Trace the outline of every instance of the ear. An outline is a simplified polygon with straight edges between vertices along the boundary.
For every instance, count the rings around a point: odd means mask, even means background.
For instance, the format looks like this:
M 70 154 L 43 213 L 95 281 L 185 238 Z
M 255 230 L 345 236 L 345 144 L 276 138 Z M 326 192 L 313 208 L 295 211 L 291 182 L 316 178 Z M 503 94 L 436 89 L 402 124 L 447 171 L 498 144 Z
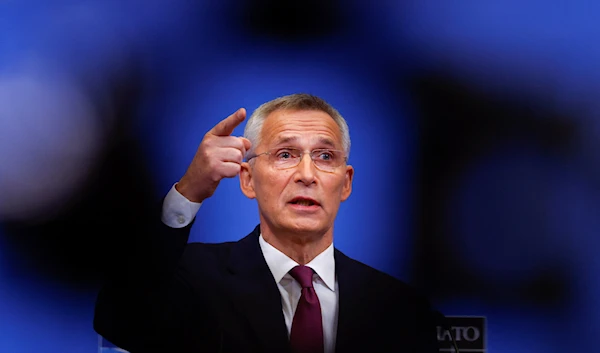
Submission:
M 353 166 L 349 165 L 346 167 L 345 176 L 344 185 L 343 185 L 341 201 L 346 201 L 349 197 L 352 191 L 352 184 L 354 172 Z
M 241 164 L 241 168 L 239 176 L 240 182 L 240 188 L 243 194 L 250 199 L 254 199 L 256 196 L 254 189 L 252 175 L 252 170 L 250 165 L 248 162 L 244 162 Z

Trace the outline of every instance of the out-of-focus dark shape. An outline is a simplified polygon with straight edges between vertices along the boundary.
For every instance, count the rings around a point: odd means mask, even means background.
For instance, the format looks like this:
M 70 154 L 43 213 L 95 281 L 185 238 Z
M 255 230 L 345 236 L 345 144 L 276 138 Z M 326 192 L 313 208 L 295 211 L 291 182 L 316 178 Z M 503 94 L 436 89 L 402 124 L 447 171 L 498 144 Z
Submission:
M 235 5 L 246 27 L 257 34 L 288 40 L 299 40 L 314 39 L 331 34 L 339 30 L 344 21 L 339 0 L 317 0 L 295 1 L 261 0 L 245 1 L 243 6 Z
M 98 152 L 93 171 L 80 185 L 76 198 L 51 219 L 15 220 L 3 224 L 5 240 L 13 251 L 1 260 L 13 268 L 13 276 L 19 273 L 24 278 L 41 275 L 81 289 L 95 288 L 105 272 L 111 269 L 111 263 L 117 264 L 133 247 L 140 222 L 151 217 L 161 196 L 155 195 L 156 189 L 134 132 L 129 126 L 139 106 L 142 79 L 134 68 L 104 78 L 108 96 L 102 96 L 103 100 L 94 102 L 100 111 L 106 111 L 99 106 L 106 104 L 111 107 L 115 118 L 115 124 L 104 137 L 104 143 Z M 80 86 L 82 92 L 89 91 Z
M 434 75 L 414 81 L 415 100 L 421 117 L 420 126 L 421 142 L 418 171 L 418 215 L 417 266 L 414 271 L 417 283 L 437 298 L 475 295 L 495 301 L 519 301 L 542 304 L 557 304 L 566 298 L 569 282 L 568 269 L 557 254 L 559 243 L 550 241 L 557 238 L 545 225 L 543 196 L 552 185 L 543 182 L 544 171 L 522 156 L 530 149 L 535 156 L 560 164 L 563 159 L 573 153 L 577 131 L 573 121 L 550 110 L 535 107 L 528 103 L 505 99 L 499 95 L 488 95 L 465 88 L 448 76 Z M 482 164 L 484 176 L 489 174 L 488 182 L 475 189 L 476 204 L 471 203 L 464 219 L 456 219 L 461 198 L 457 199 L 457 189 L 466 182 L 470 188 L 474 184 L 469 178 L 474 166 Z M 507 165 L 494 169 L 498 162 L 492 161 L 499 150 L 510 157 Z M 462 220 L 471 227 L 467 230 L 456 225 Z M 476 246 L 469 246 L 471 242 L 476 242 Z M 479 249 L 472 252 L 464 249 Z
M 49 219 L 64 208 L 82 189 L 85 181 L 97 163 L 105 132 L 92 101 L 78 89 L 75 83 L 62 77 L 51 77 L 26 73 L 0 77 L 0 196 L 0 220 L 28 220 L 44 218 Z

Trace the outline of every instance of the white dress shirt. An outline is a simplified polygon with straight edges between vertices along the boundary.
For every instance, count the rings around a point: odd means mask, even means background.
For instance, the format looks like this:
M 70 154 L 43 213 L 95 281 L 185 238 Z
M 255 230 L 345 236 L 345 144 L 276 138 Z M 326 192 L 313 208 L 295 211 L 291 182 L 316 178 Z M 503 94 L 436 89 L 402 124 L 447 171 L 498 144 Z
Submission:
M 324 353 L 331 353 L 335 352 L 335 342 L 337 329 L 338 307 L 338 288 L 335 276 L 334 249 L 332 244 L 306 265 L 314 270 L 313 279 L 313 285 L 320 302 L 322 317 L 324 345 Z M 281 295 L 283 312 L 289 336 L 292 325 L 293 319 L 301 294 L 301 286 L 288 272 L 299 264 L 265 241 L 261 234 L 259 241 L 263 255 L 278 287 Z
M 174 184 L 171 189 L 167 194 L 163 202 L 162 215 L 162 222 L 172 228 L 182 228 L 190 224 L 199 210 L 201 203 L 191 202 L 177 191 Z
M 328 248 L 306 265 L 314 270 L 313 285 L 320 302 L 323 326 L 324 348 L 324 353 L 334 353 L 335 349 L 338 315 L 339 292 L 335 271 L 334 248 L 332 243 Z M 295 311 L 301 295 L 301 286 L 288 272 L 299 264 L 265 241 L 261 234 L 259 242 L 262 253 L 281 294 L 282 308 L 288 333 L 290 334 Z M 181 228 L 187 226 L 194 218 L 202 203 L 191 202 L 178 192 L 174 185 L 165 198 L 163 203 L 162 218 L 163 223 L 174 228 Z

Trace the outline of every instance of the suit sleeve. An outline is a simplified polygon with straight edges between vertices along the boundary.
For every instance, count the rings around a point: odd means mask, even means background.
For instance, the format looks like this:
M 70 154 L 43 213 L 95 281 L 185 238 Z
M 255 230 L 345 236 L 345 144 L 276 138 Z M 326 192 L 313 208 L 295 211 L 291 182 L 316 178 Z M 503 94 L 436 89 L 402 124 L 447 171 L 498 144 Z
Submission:
M 108 271 L 106 280 L 98 295 L 95 309 L 94 326 L 96 332 L 112 343 L 131 352 L 144 352 L 161 351 L 166 347 L 176 332 L 182 328 L 177 326 L 181 320 L 176 317 L 179 313 L 187 311 L 186 305 L 192 302 L 192 290 L 187 286 L 185 281 L 178 280 L 177 271 L 178 264 L 186 246 L 193 222 L 182 228 L 173 228 L 166 225 L 161 221 L 162 204 L 152 216 L 141 225 L 137 234 L 123 234 L 133 240 L 131 249 L 123 259 L 113 259 L 121 262 Z

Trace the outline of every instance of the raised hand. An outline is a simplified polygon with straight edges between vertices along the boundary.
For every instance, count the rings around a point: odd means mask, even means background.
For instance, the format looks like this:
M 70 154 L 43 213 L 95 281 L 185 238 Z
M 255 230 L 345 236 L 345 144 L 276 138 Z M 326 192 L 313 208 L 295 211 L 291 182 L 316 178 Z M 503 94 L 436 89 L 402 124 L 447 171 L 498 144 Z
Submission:
M 200 202 L 213 195 L 222 178 L 232 178 L 239 174 L 245 153 L 251 146 L 250 141 L 242 137 L 231 136 L 233 131 L 246 117 L 246 110 L 241 108 L 220 122 L 205 134 L 189 167 L 184 175 L 176 186 L 177 190 L 190 201 Z

